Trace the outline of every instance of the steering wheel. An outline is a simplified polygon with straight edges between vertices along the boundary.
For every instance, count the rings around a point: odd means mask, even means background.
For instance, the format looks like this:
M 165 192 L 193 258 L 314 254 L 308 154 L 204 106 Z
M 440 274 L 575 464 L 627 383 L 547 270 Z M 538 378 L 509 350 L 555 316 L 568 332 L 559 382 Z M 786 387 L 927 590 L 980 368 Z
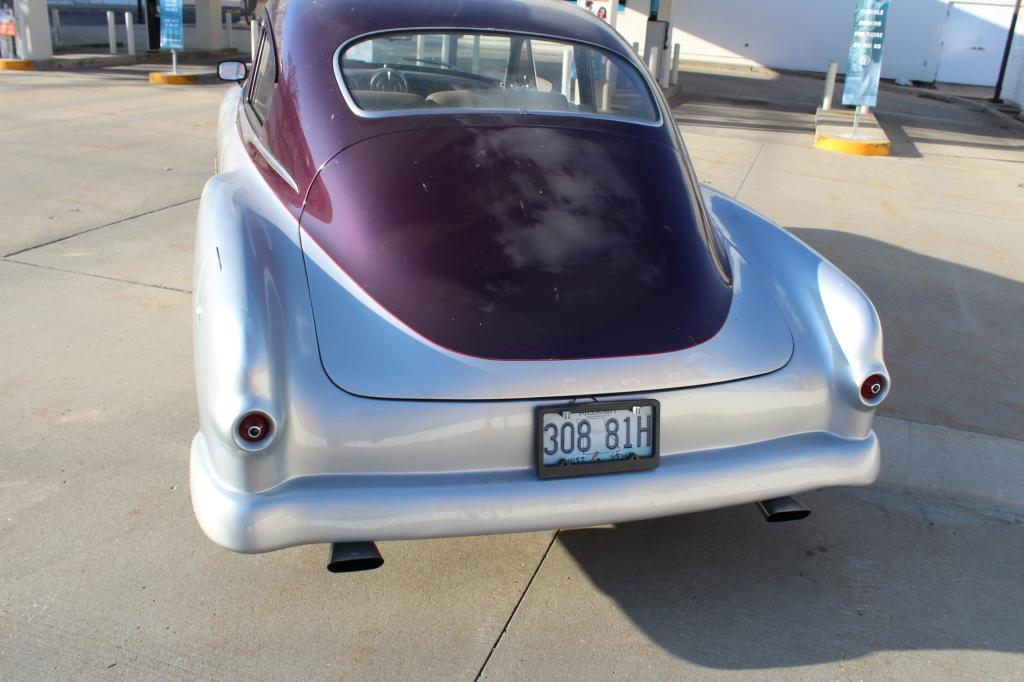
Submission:
M 383 92 L 406 93 L 409 89 L 408 82 L 402 73 L 389 67 L 386 67 L 373 74 L 369 82 L 369 86 L 371 90 Z

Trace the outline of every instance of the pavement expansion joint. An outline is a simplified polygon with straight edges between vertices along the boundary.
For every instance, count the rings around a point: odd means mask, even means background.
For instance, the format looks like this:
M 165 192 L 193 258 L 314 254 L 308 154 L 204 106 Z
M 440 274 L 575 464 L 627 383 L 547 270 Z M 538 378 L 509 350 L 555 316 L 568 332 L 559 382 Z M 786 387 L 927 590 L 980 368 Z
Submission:
M 519 610 L 525 597 L 533 583 L 536 577 L 547 558 L 561 531 L 557 529 L 552 536 L 551 540 L 521 594 L 499 634 L 478 671 L 475 680 L 480 680 L 485 670 L 493 655 L 506 633 L 512 621 Z
M 191 295 L 191 290 L 121 278 L 69 269 L 17 260 L 7 257 L 3 257 L 0 261 L 9 263 L 69 274 L 89 277 L 138 286 L 188 294 Z
M 8 259 L 21 254 L 70 239 L 102 229 L 123 223 L 138 218 L 154 214 L 166 210 L 194 202 L 199 200 L 199 197 L 195 197 L 139 213 L 96 226 L 90 227 L 76 232 L 51 239 L 44 242 L 19 249 L 3 255 L 3 259 Z

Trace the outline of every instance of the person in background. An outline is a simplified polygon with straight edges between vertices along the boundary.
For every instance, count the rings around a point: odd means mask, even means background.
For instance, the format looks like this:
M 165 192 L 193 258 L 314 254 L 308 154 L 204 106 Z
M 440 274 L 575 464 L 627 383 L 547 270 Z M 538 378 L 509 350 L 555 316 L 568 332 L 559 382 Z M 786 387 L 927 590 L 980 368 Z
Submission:
M 585 10 L 591 13 L 595 13 L 594 12 L 593 0 L 586 0 L 584 4 Z
M 607 9 L 604 7 L 600 7 L 597 12 L 597 18 L 607 22 L 608 18 Z

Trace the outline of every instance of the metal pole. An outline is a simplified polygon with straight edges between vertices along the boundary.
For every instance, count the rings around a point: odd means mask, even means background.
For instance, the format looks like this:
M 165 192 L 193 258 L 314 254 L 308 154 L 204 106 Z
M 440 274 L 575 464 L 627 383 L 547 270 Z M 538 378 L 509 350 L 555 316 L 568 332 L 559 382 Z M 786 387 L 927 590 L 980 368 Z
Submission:
M 660 50 L 656 49 L 656 46 L 652 46 L 652 48 L 647 56 L 648 67 L 652 75 L 657 79 L 659 62 Z
M 451 64 L 453 60 L 452 58 L 453 54 L 452 47 L 452 35 L 446 34 L 442 38 L 442 44 L 441 61 L 446 64 Z
M 668 46 L 666 46 L 660 50 L 659 76 L 658 79 L 660 86 L 666 89 L 670 86 L 670 67 Z
M 860 106 L 855 109 L 854 115 L 852 135 L 854 137 L 858 137 L 859 124 L 859 120 L 861 113 Z
M 252 20 L 250 23 L 250 34 L 251 60 L 255 63 L 260 27 L 258 21 Z
M 136 55 L 135 35 L 134 26 L 134 16 L 133 11 L 129 10 L 124 12 L 126 33 L 126 39 L 128 54 L 131 55 Z
M 171 50 L 172 60 L 172 74 L 177 75 L 178 71 L 177 62 L 177 50 Z
M 612 81 L 613 70 L 614 66 L 611 60 L 607 60 L 605 65 L 604 78 L 601 91 L 601 107 L 600 111 L 603 113 L 611 113 L 611 102 L 613 95 L 613 89 L 614 85 Z
M 573 52 L 571 47 L 567 47 L 563 49 L 562 66 L 562 77 L 561 90 L 562 94 L 570 103 L 572 99 L 571 93 L 572 77 L 572 64 Z
M 114 14 L 113 10 L 108 10 L 106 13 L 108 28 L 108 32 L 109 50 L 110 54 L 117 54 L 116 30 Z
M 481 37 L 479 34 L 476 34 L 473 39 L 472 63 L 473 73 L 480 74 Z
M 838 65 L 836 60 L 830 60 L 828 63 L 825 87 L 821 108 L 824 110 L 830 110 L 832 105 L 837 74 L 837 69 Z
M 232 38 L 234 21 L 233 20 L 233 14 L 230 12 L 225 13 L 227 35 L 226 36 L 226 47 L 229 49 L 233 49 Z
M 1002 103 L 1001 98 L 1004 80 L 1013 42 L 1016 34 L 1016 27 L 1021 5 L 1021 0 L 1016 0 L 1001 64 L 999 73 L 995 87 L 994 95 L 991 101 L 995 103 Z
M 633 42 L 632 47 L 635 53 L 638 55 L 640 54 L 640 46 L 639 42 Z
M 679 79 L 680 57 L 681 43 L 676 43 L 673 48 L 672 67 L 670 81 L 671 85 L 677 85 Z
M 60 12 L 58 8 L 51 8 L 51 29 L 53 41 L 56 46 L 62 43 L 62 32 L 60 20 Z

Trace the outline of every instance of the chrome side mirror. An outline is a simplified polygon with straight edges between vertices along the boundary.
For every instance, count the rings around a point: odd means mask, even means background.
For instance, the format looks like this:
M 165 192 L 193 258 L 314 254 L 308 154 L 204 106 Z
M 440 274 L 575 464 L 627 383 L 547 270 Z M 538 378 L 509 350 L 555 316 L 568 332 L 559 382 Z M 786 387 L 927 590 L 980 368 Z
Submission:
M 247 68 L 245 63 L 240 61 L 222 61 L 218 63 L 218 75 L 221 80 L 232 82 L 241 82 L 246 78 L 247 72 Z

